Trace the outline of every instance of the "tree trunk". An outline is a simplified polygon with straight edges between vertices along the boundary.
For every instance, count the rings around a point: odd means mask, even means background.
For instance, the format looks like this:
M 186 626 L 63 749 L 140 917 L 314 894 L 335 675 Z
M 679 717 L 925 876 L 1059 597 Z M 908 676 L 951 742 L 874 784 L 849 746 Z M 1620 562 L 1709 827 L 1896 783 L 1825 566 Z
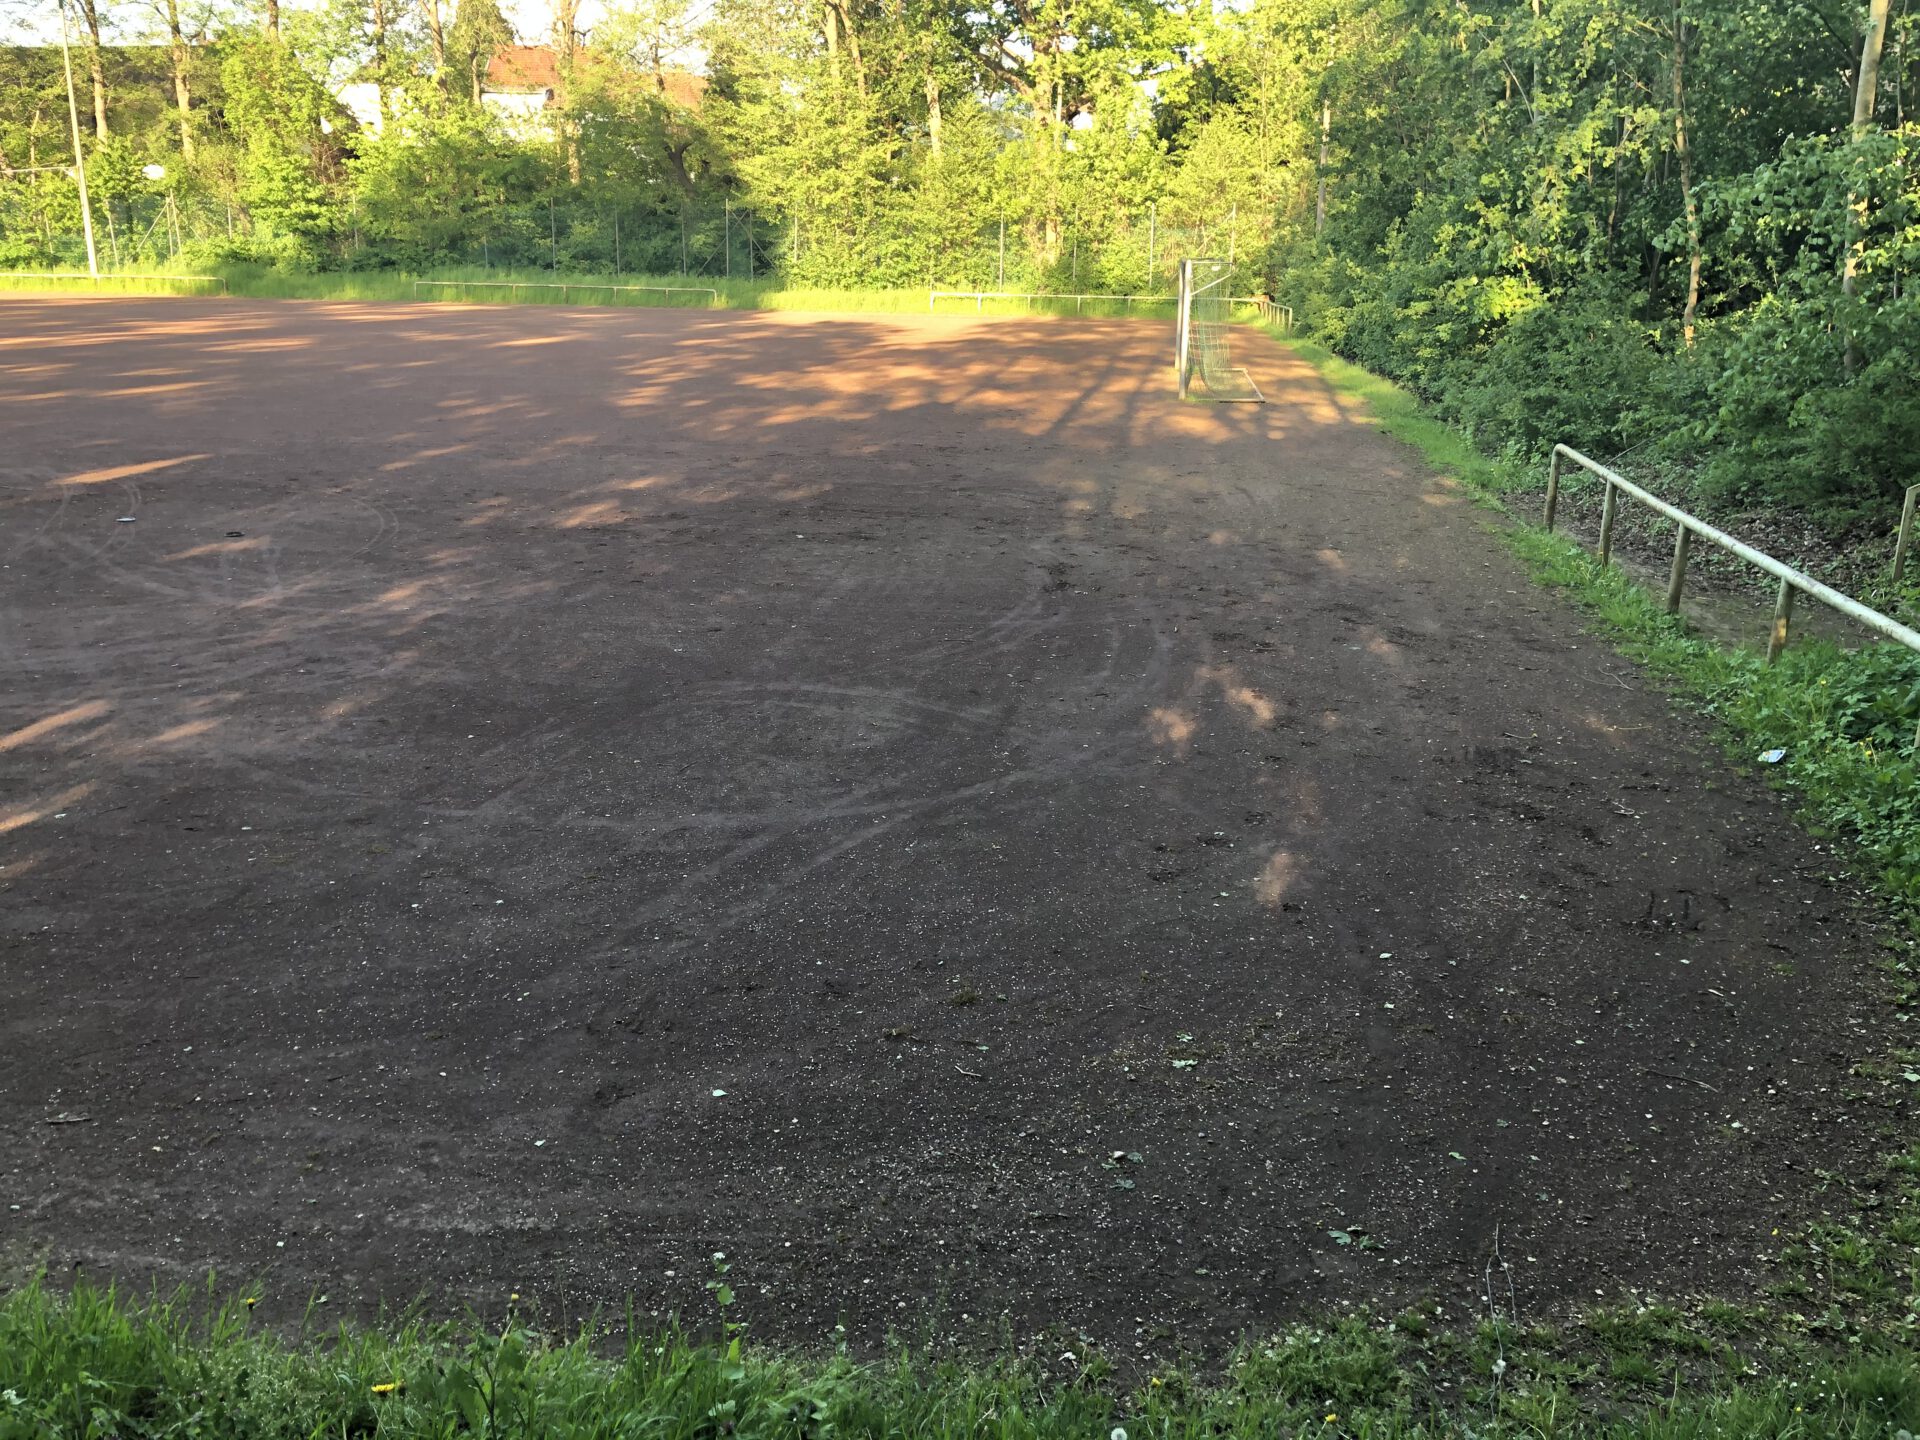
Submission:
M 1320 237 L 1325 228 L 1327 209 L 1327 174 L 1329 159 L 1331 110 L 1330 100 L 1323 99 L 1321 126 L 1316 178 L 1315 236 Z
M 266 0 L 265 17 L 266 30 L 269 37 L 276 42 L 280 39 L 280 9 L 279 0 Z
M 867 79 L 861 49 L 850 11 L 844 0 L 826 0 L 830 15 L 837 18 L 839 30 L 844 38 L 849 59 L 853 67 L 857 88 L 864 98 L 867 93 Z
M 576 53 L 576 39 L 580 0 L 553 0 L 552 16 L 556 75 L 556 96 L 562 113 L 559 121 L 570 183 L 578 186 L 582 177 L 582 167 L 578 137 L 570 113 L 571 82 Z
M 1870 0 L 1866 31 L 1863 39 L 1851 127 L 1851 140 L 1857 144 L 1872 128 L 1877 99 L 1878 77 L 1891 0 Z M 1857 289 L 1860 242 L 1850 235 L 1843 268 L 1842 293 L 1851 300 Z M 1849 327 L 1843 361 L 1848 374 L 1857 370 L 1862 360 L 1857 336 Z M 1866 203 L 1858 196 L 1850 196 L 1848 204 L 1848 227 L 1850 231 L 1864 228 Z
M 97 0 L 77 0 L 88 36 L 88 57 L 91 77 L 96 134 L 96 139 L 105 140 L 110 134 L 107 109 L 107 89 L 102 57 L 101 32 Z
M 180 21 L 178 0 L 163 0 L 163 10 L 169 33 L 173 86 L 177 110 L 182 156 L 189 161 L 195 156 L 190 111 L 191 102 L 188 75 L 190 52 L 183 35 Z
M 387 111 L 388 50 L 387 39 L 388 23 L 387 0 L 372 0 L 371 13 L 372 45 L 377 106 L 383 129 Z
M 942 155 L 943 133 L 940 86 L 935 75 L 930 68 L 925 75 L 925 90 L 928 112 L 928 135 L 931 155 L 936 159 Z
M 1867 27 L 1862 46 L 1852 121 L 1852 138 L 1857 141 L 1863 137 L 1872 123 L 1877 98 L 1878 78 L 1890 10 L 1890 0 L 1870 0 Z
M 1689 278 L 1682 319 L 1684 344 L 1690 348 L 1694 342 L 1703 264 L 1701 226 L 1693 184 L 1691 155 L 1686 124 L 1684 71 L 1688 29 L 1676 2 L 1673 27 L 1672 84 L 1675 115 L 1675 156 L 1678 162 L 1688 248 Z
M 427 24 L 434 79 L 444 90 L 444 74 L 446 59 L 446 43 L 439 0 L 422 0 L 422 12 Z
M 1539 127 L 1539 106 L 1541 79 L 1539 23 L 1542 17 L 1542 0 L 1532 0 L 1532 12 L 1535 23 L 1531 44 L 1533 51 L 1530 91 L 1529 95 L 1530 129 L 1537 134 Z

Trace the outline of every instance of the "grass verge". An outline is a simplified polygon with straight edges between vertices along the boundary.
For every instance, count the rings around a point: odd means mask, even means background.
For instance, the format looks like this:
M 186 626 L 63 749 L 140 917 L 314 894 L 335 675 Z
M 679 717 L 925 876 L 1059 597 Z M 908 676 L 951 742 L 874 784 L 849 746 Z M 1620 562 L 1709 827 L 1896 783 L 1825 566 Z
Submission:
M 785 286 L 771 281 L 707 277 L 554 273 L 550 271 L 447 267 L 414 274 L 394 271 L 291 272 L 258 265 L 222 264 L 193 271 L 163 268 L 135 273 L 104 273 L 96 282 L 83 271 L 0 275 L 0 293 L 174 295 L 229 294 L 240 297 L 393 302 L 446 302 L 739 309 L 862 313 L 908 313 L 1007 318 L 1039 316 L 1105 318 L 1132 316 L 1172 320 L 1173 297 L 1139 297 L 1131 301 L 1037 297 L 974 298 L 972 292 L 931 300 L 928 289 L 832 290 Z
M 510 1318 L 502 1325 L 401 1323 L 288 1337 L 256 1327 L 246 1305 L 193 1294 L 135 1299 L 83 1286 L 62 1297 L 33 1284 L 0 1300 L 0 1436 L 8 1440 L 360 1436 L 719 1437 L 818 1440 L 834 1437 L 1048 1437 L 1198 1440 L 1202 1437 L 1434 1440 L 1440 1437 L 1826 1437 L 1885 1440 L 1920 1426 L 1920 1365 L 1877 1335 L 1835 1348 L 1757 1340 L 1753 1317 L 1733 1307 L 1691 1312 L 1655 1304 L 1596 1313 L 1571 1331 L 1484 1324 L 1468 1332 L 1441 1330 L 1430 1312 L 1295 1328 L 1244 1348 L 1212 1379 L 1177 1368 L 1122 1384 L 1094 1352 L 995 1364 L 940 1359 L 903 1347 L 883 1361 L 859 1361 L 834 1345 L 806 1355 L 760 1351 L 735 1334 L 701 1340 L 679 1330 L 589 1333 L 554 1342 Z

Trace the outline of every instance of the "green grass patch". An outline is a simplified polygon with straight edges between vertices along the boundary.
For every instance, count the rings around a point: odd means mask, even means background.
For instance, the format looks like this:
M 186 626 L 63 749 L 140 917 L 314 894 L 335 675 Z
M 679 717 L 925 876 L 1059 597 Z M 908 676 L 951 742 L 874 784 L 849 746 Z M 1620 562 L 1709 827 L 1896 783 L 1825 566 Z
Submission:
M 82 270 L 28 274 L 0 273 L 0 291 L 52 294 L 221 294 L 255 298 L 361 301 L 709 308 L 863 314 L 930 314 L 1000 318 L 1150 318 L 1172 323 L 1173 297 L 1093 298 L 1022 296 L 974 298 L 973 292 L 932 297 L 927 289 L 837 290 L 786 286 L 774 280 L 696 276 L 571 273 L 540 269 L 438 268 L 416 274 L 391 270 L 300 272 L 259 265 L 221 264 L 190 273 L 183 267 L 163 267 L 132 273 L 105 272 L 96 283 Z M 192 278 L 194 273 L 214 278 L 215 284 Z
M 1749 1353 L 1699 1341 L 1676 1310 L 1626 1313 L 1611 1323 L 1620 1337 L 1578 1360 L 1534 1346 L 1535 1337 L 1484 1327 L 1472 1337 L 1438 1340 L 1356 1316 L 1247 1344 L 1211 1373 L 1181 1366 L 1125 1378 L 1083 1345 L 1044 1359 L 954 1360 L 902 1346 L 883 1359 L 863 1360 L 830 1343 L 810 1352 L 775 1352 L 731 1336 L 620 1327 L 551 1340 L 522 1322 L 433 1324 L 418 1320 L 288 1334 L 258 1325 L 245 1301 L 217 1302 L 211 1293 L 134 1297 L 82 1285 L 64 1296 L 33 1283 L 0 1300 L 0 1440 L 130 1440 L 134 1437 L 422 1437 L 482 1436 L 811 1439 L 834 1437 L 1047 1440 L 1184 1440 L 1295 1437 L 1437 1440 L 1441 1437 L 1826 1437 L 1882 1440 L 1920 1427 L 1920 1366 L 1911 1350 L 1871 1342 L 1846 1350 Z

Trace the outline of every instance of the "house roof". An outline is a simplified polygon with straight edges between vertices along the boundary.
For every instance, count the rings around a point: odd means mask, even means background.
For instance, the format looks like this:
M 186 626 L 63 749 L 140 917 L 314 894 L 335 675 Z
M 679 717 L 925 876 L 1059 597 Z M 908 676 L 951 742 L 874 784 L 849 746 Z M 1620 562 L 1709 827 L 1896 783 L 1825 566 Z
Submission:
M 495 91 L 521 91 L 532 92 L 555 88 L 558 84 L 557 61 L 551 47 L 515 45 L 502 48 L 488 62 L 484 88 Z
M 535 94 L 559 89 L 557 56 L 548 46 L 513 45 L 502 49 L 489 60 L 484 85 L 487 92 Z M 669 103 L 687 109 L 698 109 L 707 86 L 707 77 L 680 69 L 664 69 L 657 78 L 664 97 Z M 582 49 L 575 58 L 582 63 L 592 64 L 593 52 Z

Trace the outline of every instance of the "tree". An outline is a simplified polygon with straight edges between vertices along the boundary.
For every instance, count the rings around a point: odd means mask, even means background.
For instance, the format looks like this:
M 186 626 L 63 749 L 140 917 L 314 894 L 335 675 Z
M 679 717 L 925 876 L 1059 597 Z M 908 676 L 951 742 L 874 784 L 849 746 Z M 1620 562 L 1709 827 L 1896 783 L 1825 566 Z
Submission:
M 96 139 L 105 139 L 111 134 L 108 118 L 108 90 L 102 54 L 101 0 L 72 0 L 80 18 L 85 41 L 91 82 Z M 59 0 L 63 6 L 67 0 Z
M 476 108 L 481 102 L 482 87 L 487 67 L 493 57 L 513 41 L 513 33 L 496 0 L 461 0 L 446 36 L 443 72 L 462 76 L 464 92 Z
M 191 52 L 182 28 L 180 0 L 155 0 L 155 8 L 166 30 L 181 153 L 188 161 L 194 157 L 194 142 L 189 75 Z

